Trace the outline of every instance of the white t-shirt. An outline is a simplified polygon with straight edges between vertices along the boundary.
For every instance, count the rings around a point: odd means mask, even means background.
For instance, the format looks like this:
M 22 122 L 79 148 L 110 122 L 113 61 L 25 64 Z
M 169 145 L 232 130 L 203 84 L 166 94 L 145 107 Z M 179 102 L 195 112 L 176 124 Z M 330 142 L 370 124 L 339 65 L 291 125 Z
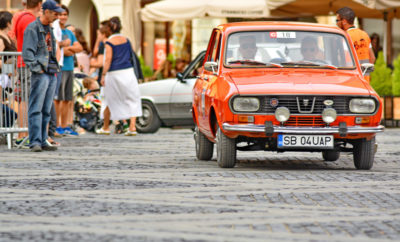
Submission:
M 59 18 L 52 23 L 53 31 L 55 38 L 58 41 L 56 42 L 61 42 L 62 40 L 62 31 L 59 22 Z M 60 56 L 59 65 L 62 66 L 63 64 L 64 55 L 63 48 L 60 48 L 61 51 Z
M 4 88 L 8 87 L 9 83 L 9 79 L 8 75 L 4 74 L 0 74 L 0 86 Z

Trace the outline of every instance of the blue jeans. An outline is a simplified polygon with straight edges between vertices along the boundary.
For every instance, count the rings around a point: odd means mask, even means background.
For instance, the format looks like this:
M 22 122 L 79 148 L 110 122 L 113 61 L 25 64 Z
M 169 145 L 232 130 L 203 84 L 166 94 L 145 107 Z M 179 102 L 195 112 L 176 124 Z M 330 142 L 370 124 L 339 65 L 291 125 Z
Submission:
M 3 126 L 4 127 L 12 127 L 14 123 L 18 116 L 16 112 L 12 109 L 7 106 L 8 105 L 2 104 L 1 103 L 2 107 L 0 108 L 2 111 L 2 116 L 1 114 L 2 119 L 1 123 Z
M 29 133 L 30 147 L 37 145 L 42 147 L 47 146 L 46 142 L 47 138 L 47 126 L 49 122 L 50 118 L 50 112 L 55 92 L 57 82 L 56 78 L 54 74 L 46 74 L 32 73 L 31 80 L 30 94 L 29 98 L 28 115 L 28 127 Z

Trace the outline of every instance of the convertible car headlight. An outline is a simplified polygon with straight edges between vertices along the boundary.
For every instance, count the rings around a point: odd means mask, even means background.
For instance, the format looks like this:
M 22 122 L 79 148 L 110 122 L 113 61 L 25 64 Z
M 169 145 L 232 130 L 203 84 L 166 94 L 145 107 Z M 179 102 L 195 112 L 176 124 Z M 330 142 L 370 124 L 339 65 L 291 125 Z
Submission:
M 350 101 L 349 106 L 350 111 L 354 113 L 372 113 L 375 111 L 376 105 L 374 99 L 368 98 L 355 98 Z
M 233 101 L 233 107 L 234 111 L 241 112 L 254 112 L 258 110 L 260 106 L 260 103 L 258 98 L 252 97 L 236 97 Z

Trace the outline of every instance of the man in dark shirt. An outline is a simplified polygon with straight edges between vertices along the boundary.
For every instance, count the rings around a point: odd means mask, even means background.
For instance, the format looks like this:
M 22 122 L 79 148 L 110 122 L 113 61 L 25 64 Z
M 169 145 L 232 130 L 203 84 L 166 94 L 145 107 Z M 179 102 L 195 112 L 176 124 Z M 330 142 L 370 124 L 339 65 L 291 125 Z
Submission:
M 57 83 L 55 73 L 59 72 L 59 66 L 57 60 L 57 48 L 52 29 L 49 25 L 58 18 L 58 13 L 65 11 L 52 0 L 47 0 L 42 6 L 43 14 L 27 27 L 24 34 L 24 41 L 22 51 L 22 56 L 25 63 L 32 73 L 31 80 L 30 92 L 28 110 L 28 127 L 31 151 L 38 152 L 45 150 L 52 151 L 57 150 L 57 146 L 49 146 L 46 141 L 47 139 L 47 128 L 50 118 L 50 111 Z

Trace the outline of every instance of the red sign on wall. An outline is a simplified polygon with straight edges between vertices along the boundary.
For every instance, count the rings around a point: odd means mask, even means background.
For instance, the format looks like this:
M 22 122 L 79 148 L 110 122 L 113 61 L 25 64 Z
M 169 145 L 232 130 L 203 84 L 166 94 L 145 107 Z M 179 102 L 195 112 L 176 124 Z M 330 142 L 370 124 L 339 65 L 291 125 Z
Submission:
M 166 52 L 166 40 L 164 39 L 155 39 L 154 49 L 153 68 L 155 70 L 157 70 L 166 58 L 167 57 Z M 173 45 L 171 40 L 170 42 L 170 52 L 174 51 L 173 50 Z

